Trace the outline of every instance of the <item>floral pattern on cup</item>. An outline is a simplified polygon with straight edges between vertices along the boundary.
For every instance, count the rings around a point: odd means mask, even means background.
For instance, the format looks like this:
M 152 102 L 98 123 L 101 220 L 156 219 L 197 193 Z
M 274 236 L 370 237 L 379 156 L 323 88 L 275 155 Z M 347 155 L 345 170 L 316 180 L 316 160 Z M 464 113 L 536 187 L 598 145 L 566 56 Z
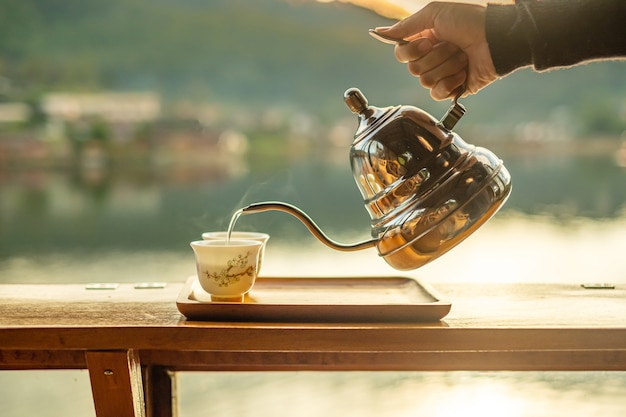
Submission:
M 256 271 L 255 265 L 247 266 L 249 262 L 250 252 L 247 252 L 245 255 L 239 254 L 233 259 L 228 260 L 226 267 L 218 272 L 210 272 L 207 270 L 203 272 L 207 277 L 207 278 L 215 280 L 219 287 L 226 286 L 239 282 L 241 277 L 252 276 Z M 231 272 L 234 268 L 245 268 L 243 271 Z

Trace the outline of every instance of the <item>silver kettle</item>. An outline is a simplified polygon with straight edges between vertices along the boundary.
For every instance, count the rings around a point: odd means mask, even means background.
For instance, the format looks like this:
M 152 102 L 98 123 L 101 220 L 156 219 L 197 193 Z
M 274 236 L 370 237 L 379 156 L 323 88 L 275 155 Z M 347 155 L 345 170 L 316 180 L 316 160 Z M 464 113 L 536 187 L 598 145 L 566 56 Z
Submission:
M 332 248 L 345 251 L 354 251 L 374 246 L 389 265 L 398 270 L 416 269 L 439 257 L 461 242 L 494 215 L 505 202 L 511 192 L 511 178 L 501 160 L 490 151 L 467 143 L 451 130 L 466 111 L 457 98 L 440 122 L 421 109 L 407 105 L 379 108 L 370 105 L 360 90 L 353 88 L 345 91 L 344 100 L 350 110 L 358 116 L 359 121 L 350 152 L 350 159 L 353 174 L 371 219 L 371 240 L 354 244 L 340 244 L 327 237 L 303 211 L 294 206 L 279 202 L 254 203 L 242 209 L 242 214 L 272 210 L 285 211 L 300 219 L 319 240 Z

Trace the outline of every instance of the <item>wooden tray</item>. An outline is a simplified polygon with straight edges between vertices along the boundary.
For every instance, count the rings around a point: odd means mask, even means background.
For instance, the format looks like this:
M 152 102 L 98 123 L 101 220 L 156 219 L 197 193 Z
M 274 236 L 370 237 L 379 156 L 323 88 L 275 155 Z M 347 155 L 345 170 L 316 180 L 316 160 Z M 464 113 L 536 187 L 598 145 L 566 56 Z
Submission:
M 442 301 L 433 289 L 414 279 L 401 277 L 353 277 L 269 278 L 259 277 L 250 293 L 245 298 L 242 303 L 212 302 L 209 295 L 200 287 L 196 277 L 192 276 L 186 282 L 177 300 L 177 306 L 180 312 L 191 320 L 229 321 L 322 322 L 432 322 L 439 321 L 449 313 L 452 304 Z

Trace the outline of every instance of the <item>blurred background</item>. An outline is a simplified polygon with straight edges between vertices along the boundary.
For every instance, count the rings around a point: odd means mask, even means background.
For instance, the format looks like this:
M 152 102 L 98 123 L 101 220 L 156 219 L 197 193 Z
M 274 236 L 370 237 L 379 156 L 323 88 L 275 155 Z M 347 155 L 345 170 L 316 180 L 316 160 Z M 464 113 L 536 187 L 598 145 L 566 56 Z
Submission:
M 435 102 L 393 55 L 393 47 L 377 42 L 366 34 L 369 28 L 390 24 L 425 2 L 393 1 L 318 2 L 311 0 L 108 0 L 0 0 L 0 283 L 181 282 L 195 271 L 189 242 L 205 231 L 226 229 L 233 211 L 255 201 L 282 200 L 303 208 L 333 239 L 348 242 L 369 238 L 369 219 L 350 171 L 348 153 L 357 122 L 342 100 L 344 90 L 358 86 L 374 106 L 413 104 L 440 118 L 450 102 Z M 490 148 L 504 161 L 513 178 L 513 194 L 497 216 L 456 249 L 429 265 L 405 274 L 436 282 L 605 282 L 626 285 L 626 80 L 625 62 L 594 62 L 576 68 L 540 73 L 521 70 L 463 101 L 468 111 L 455 130 L 470 143 Z M 455 411 L 444 406 L 428 408 L 407 399 L 420 389 L 443 398 L 460 398 L 483 415 L 557 416 L 624 415 L 626 407 L 616 392 L 626 390 L 626 378 L 622 373 L 546 374 L 295 374 L 182 375 L 182 415 L 205 415 L 209 406 L 216 416 L 279 415 L 264 399 L 270 391 L 298 390 L 327 400 L 305 407 L 292 392 L 289 413 L 350 415 L 344 399 L 350 398 L 354 415 L 412 415 L 418 411 L 451 416 Z M 271 233 L 263 271 L 274 276 L 396 274 L 372 251 L 339 254 L 318 243 L 298 221 L 280 212 L 240 217 L 236 230 L 256 230 Z M 0 373 L 2 415 L 93 415 L 87 376 L 82 372 L 25 373 Z M 243 381 L 251 381 L 249 408 L 224 398 Z M 497 394 L 503 400 L 500 409 L 479 402 Z M 27 401 L 35 390 L 51 394 L 40 402 Z M 79 392 L 87 389 L 67 406 L 65 394 Z M 384 409 L 364 406 L 368 401 L 388 404 Z M 582 392 L 596 391 L 592 405 Z M 467 397 L 468 383 L 475 392 Z

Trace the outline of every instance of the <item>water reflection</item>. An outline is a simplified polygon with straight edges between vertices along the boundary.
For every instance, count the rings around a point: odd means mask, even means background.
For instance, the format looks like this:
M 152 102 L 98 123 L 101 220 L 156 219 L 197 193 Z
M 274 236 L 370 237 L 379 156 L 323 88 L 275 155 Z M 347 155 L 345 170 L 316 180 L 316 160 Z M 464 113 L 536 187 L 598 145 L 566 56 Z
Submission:
M 181 409 L 185 416 L 223 415 L 243 417 L 264 415 L 279 416 L 407 416 L 424 415 L 438 417 L 463 415 L 468 417 L 525 416 L 548 417 L 583 417 L 598 415 L 615 417 L 623 415 L 626 407 L 623 401 L 616 401 L 626 387 L 626 375 L 622 373 L 584 372 L 575 374 L 559 372 L 527 372 L 523 373 L 503 372 L 450 372 L 444 373 L 388 372 L 314 373 L 310 372 L 257 374 L 244 372 L 209 375 L 181 374 L 181 387 L 185 393 L 181 398 Z
M 180 281 L 191 271 L 188 242 L 198 238 L 203 231 L 225 229 L 233 211 L 245 204 L 265 200 L 287 201 L 307 211 L 329 236 L 339 241 L 350 242 L 368 239 L 370 231 L 369 219 L 351 174 L 344 149 L 318 158 L 281 159 L 279 164 L 257 163 L 254 157 L 220 164 L 129 165 L 109 166 L 97 172 L 81 169 L 24 169 L 2 170 L 0 176 L 0 269 L 3 282 L 79 282 L 114 279 L 120 282 L 136 280 L 139 273 L 145 279 Z M 619 250 L 626 241 L 626 170 L 613 163 L 610 155 L 589 157 L 538 155 L 504 158 L 513 178 L 513 193 L 504 209 L 489 223 L 448 255 L 415 273 L 438 280 L 463 280 L 560 281 L 594 275 L 615 282 L 626 282 L 626 267 Z M 394 274 L 373 250 L 343 255 L 324 247 L 295 219 L 282 213 L 263 213 L 243 217 L 238 224 L 239 230 L 260 230 L 273 235 L 268 250 L 268 274 Z M 128 264 L 127 272 L 115 269 L 113 278 L 111 265 Z
M 210 415 L 236 417 L 259 416 L 358 416 L 397 417 L 423 415 L 438 417 L 461 416 L 474 417 L 528 416 L 539 417 L 587 417 L 591 416 L 622 417 L 626 411 L 626 404 L 621 399 L 626 388 L 626 372 L 428 372 L 351 372 L 347 373 L 329 372 L 220 372 L 216 373 L 179 373 L 179 408 L 181 416 L 190 417 Z M 89 385 L 89 377 L 86 371 L 55 371 L 55 381 L 50 380 L 51 371 L 4 371 L 0 376 L 0 400 L 3 405 L 3 415 L 12 417 L 36 415 L 40 417 L 66 415 L 95 416 Z M 41 408 L 41 402 L 31 400 L 34 392 L 42 393 L 47 407 Z
M 614 155 L 587 156 L 557 155 L 548 153 L 543 155 L 530 155 L 518 157 L 507 157 L 505 161 L 514 181 L 514 192 L 507 206 L 508 210 L 515 210 L 530 214 L 545 214 L 560 218 L 578 216 L 607 219 L 623 216 L 626 205 L 626 171 L 615 162 Z

